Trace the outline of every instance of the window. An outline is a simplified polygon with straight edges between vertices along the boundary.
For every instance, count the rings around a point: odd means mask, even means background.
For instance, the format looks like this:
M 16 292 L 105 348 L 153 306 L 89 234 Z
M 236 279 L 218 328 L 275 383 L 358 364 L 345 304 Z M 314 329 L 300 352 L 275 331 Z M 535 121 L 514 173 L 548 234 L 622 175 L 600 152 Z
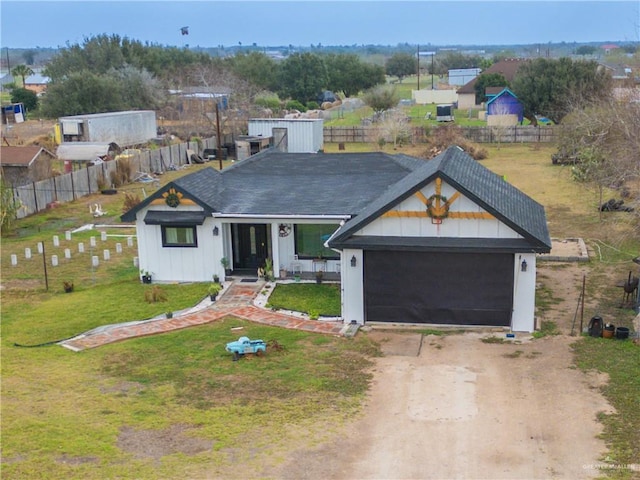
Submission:
M 162 237 L 163 247 L 197 247 L 197 243 L 196 226 L 162 226 Z
M 300 258 L 316 258 L 320 256 L 329 259 L 339 259 L 338 253 L 330 249 L 324 247 L 324 244 L 337 228 L 337 225 L 325 224 L 314 225 L 300 224 L 295 226 L 295 244 L 296 252 Z

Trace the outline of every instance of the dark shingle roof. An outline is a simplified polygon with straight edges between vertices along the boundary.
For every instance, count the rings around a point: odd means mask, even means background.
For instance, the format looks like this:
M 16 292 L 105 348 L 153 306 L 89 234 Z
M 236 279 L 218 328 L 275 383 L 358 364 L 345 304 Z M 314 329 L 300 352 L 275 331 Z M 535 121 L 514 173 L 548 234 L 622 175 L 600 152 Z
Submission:
M 352 235 L 392 206 L 407 198 L 438 176 L 523 236 L 535 251 L 548 251 L 551 245 L 543 207 L 532 199 L 474 160 L 457 147 L 450 147 L 444 153 L 429 161 L 403 155 L 389 155 L 381 152 L 336 154 L 281 153 L 274 150 L 263 151 L 220 172 L 209 167 L 180 178 L 167 185 L 121 217 L 123 221 L 134 221 L 136 212 L 148 205 L 170 188 L 175 188 L 202 206 L 205 211 L 244 215 L 349 215 L 354 217 L 345 224 L 331 242 L 332 246 L 347 245 Z
M 512 59 L 508 59 L 502 60 L 493 64 L 480 74 L 499 73 L 509 82 L 513 80 L 520 66 L 530 60 L 526 59 L 521 59 L 516 58 Z M 468 94 L 471 93 L 475 93 L 475 85 L 479 77 L 475 77 L 456 91 L 459 94 L 464 93 Z
M 551 243 L 543 206 L 538 203 L 466 154 L 459 147 L 450 147 L 444 152 L 422 166 L 392 186 L 381 196 L 373 202 L 356 217 L 347 222 L 330 242 L 333 247 L 343 246 L 351 236 L 391 207 L 405 199 L 438 177 L 445 181 L 527 239 L 535 251 L 546 252 L 550 251 Z

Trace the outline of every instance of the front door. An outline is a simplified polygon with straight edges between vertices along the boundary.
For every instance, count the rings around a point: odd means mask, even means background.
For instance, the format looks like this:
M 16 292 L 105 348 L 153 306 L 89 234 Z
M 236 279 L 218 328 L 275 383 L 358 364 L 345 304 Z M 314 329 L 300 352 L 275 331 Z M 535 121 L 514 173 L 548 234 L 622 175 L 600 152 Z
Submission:
M 266 224 L 236 224 L 235 227 L 237 243 L 236 244 L 234 263 L 235 269 L 243 269 L 257 271 L 258 268 L 264 266 L 265 260 L 268 256 L 268 237 Z

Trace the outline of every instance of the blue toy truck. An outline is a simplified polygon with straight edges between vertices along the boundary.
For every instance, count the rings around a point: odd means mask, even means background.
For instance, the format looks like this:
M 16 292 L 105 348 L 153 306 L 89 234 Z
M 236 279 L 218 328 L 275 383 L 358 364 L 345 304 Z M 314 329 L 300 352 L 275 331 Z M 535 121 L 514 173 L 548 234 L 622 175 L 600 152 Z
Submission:
M 243 336 L 236 341 L 232 342 L 226 344 L 226 351 L 234 355 L 234 361 L 238 359 L 240 355 L 251 353 L 255 354 L 259 356 L 266 353 L 266 343 L 262 340 L 251 340 L 247 337 Z

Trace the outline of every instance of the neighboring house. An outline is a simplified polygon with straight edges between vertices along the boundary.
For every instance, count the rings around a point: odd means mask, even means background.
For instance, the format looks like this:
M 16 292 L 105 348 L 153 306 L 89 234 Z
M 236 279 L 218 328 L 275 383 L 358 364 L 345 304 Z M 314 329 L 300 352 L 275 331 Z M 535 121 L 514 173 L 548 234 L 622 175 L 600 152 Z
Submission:
M 26 76 L 25 81 L 24 88 L 30 90 L 39 95 L 45 92 L 50 81 L 50 78 L 42 75 L 38 73 L 35 74 L 27 77 Z
M 56 159 L 55 155 L 44 148 L 37 146 L 2 146 L 0 149 L 0 166 L 2 170 L 2 175 L 6 182 L 15 187 L 42 180 L 51 177 L 51 161 Z
M 523 120 L 523 105 L 518 99 L 516 95 L 507 88 L 503 88 L 501 92 L 490 99 L 487 103 L 487 125 L 512 125 L 521 124 Z
M 268 257 L 272 260 L 276 277 L 280 270 L 311 272 L 321 270 L 340 275 L 342 286 L 342 317 L 345 323 L 381 322 L 500 326 L 526 332 L 534 331 L 536 253 L 549 253 L 551 245 L 543 207 L 454 146 L 430 161 L 402 155 L 390 155 L 380 152 L 340 154 L 293 154 L 267 150 L 220 171 L 207 168 L 172 181 L 122 216 L 123 221 L 136 223 L 140 269 L 151 272 L 154 282 L 210 281 L 213 275 L 226 276 L 220 259 L 227 258 L 234 273 L 254 276 Z
M 512 82 L 516 74 L 519 67 L 529 60 L 525 59 L 506 59 L 495 63 L 481 73 L 483 74 L 496 73 L 501 74 L 508 82 Z M 483 107 L 475 103 L 475 84 L 478 78 L 476 77 L 457 90 L 458 98 L 458 109 L 481 108 Z
M 452 69 L 448 70 L 448 84 L 455 86 L 462 86 L 474 79 L 480 74 L 481 70 L 480 68 L 468 68 L 464 69 Z

